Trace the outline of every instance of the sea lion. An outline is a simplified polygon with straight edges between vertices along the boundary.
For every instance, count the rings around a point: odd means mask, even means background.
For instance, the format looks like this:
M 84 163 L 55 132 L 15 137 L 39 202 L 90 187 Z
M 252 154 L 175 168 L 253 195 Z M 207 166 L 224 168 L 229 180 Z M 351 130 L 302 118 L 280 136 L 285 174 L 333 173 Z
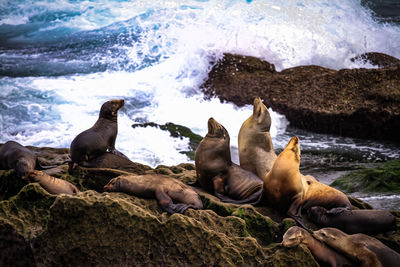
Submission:
M 262 197 L 262 186 L 263 182 L 259 177 L 235 164 L 231 161 L 230 148 L 230 138 L 226 129 L 211 117 L 208 121 L 208 133 L 202 140 L 196 150 L 195 155 L 195 162 L 197 178 L 197 183 L 207 191 L 219 197 L 222 201 L 240 204 L 247 203 L 255 203 Z
M 322 227 L 335 227 L 349 234 L 362 233 L 373 234 L 390 231 L 396 229 L 396 218 L 390 212 L 383 210 L 343 210 L 340 212 L 336 212 L 332 213 L 328 210 L 320 206 L 316 206 L 309 209 L 307 213 L 310 220 Z
M 72 142 L 70 148 L 71 160 L 74 168 L 76 164 L 85 167 L 89 161 L 99 156 L 104 153 L 109 152 L 123 157 L 127 157 L 114 148 L 118 130 L 117 117 L 117 112 L 124 104 L 124 99 L 119 100 L 111 100 L 104 103 L 100 109 L 99 118 L 93 126 L 77 135 Z
M 270 134 L 271 118 L 267 108 L 262 102 L 261 98 L 257 97 L 254 100 L 253 109 L 253 113 L 242 125 L 239 132 L 238 141 L 239 155 L 240 165 L 242 168 L 252 172 L 263 179 L 268 172 L 270 171 L 277 156 L 274 150 Z
M 302 175 L 299 170 L 300 162 L 300 155 L 299 138 L 295 136 L 290 139 L 286 147 L 279 155 L 275 161 L 271 170 L 264 178 L 264 193 L 267 203 L 282 211 L 286 211 L 289 216 L 293 218 L 303 227 L 307 229 L 304 225 L 301 215 L 302 210 L 314 206 L 322 206 L 328 208 L 351 208 L 351 205 L 347 197 L 341 192 L 333 188 L 318 182 L 314 177 Z
M 176 179 L 165 175 L 155 174 L 148 174 L 146 175 L 127 175 L 119 176 L 110 180 L 109 183 L 104 186 L 104 190 L 110 192 L 121 192 L 147 198 L 156 198 L 160 207 L 169 213 L 183 213 L 188 208 L 199 209 L 203 209 L 203 204 L 198 194 L 191 187 Z
M 327 244 L 338 252 L 342 253 L 351 259 L 358 261 L 362 267 L 393 266 L 398 266 L 400 262 L 400 255 L 396 252 L 388 247 L 378 240 L 367 235 L 359 233 L 357 234 L 348 235 L 338 229 L 329 227 L 327 228 L 323 228 L 313 233 L 313 236 L 317 239 Z
M 15 169 L 17 176 L 25 179 L 26 174 L 29 170 L 38 169 L 46 169 L 56 167 L 54 166 L 41 166 L 38 161 L 37 157 L 34 152 L 18 143 L 14 141 L 8 141 L 0 147 L 0 169 Z
M 53 177 L 41 171 L 34 170 L 30 170 L 27 174 L 27 177 L 30 182 L 36 182 L 40 184 L 45 190 L 51 194 L 74 194 L 79 192 L 79 190 L 76 186 L 65 180 Z
M 301 244 L 305 244 L 319 264 L 323 264 L 334 267 L 341 266 L 357 266 L 344 256 L 338 253 L 320 241 L 315 239 L 309 232 L 304 229 L 297 226 L 293 226 L 289 228 L 283 236 L 283 240 L 281 244 L 285 247 L 293 247 Z

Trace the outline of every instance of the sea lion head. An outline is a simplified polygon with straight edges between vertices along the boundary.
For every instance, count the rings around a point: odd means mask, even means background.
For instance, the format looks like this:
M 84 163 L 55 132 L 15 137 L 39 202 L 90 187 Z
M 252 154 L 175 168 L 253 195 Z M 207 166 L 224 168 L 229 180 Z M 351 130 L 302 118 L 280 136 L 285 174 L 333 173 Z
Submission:
M 329 227 L 327 227 L 313 232 L 313 236 L 317 239 L 328 244 L 330 244 L 346 236 L 347 235 L 343 232 L 335 228 Z
M 295 137 L 292 137 L 287 145 L 281 154 L 286 155 L 284 156 L 290 159 L 293 159 L 296 163 L 300 164 L 301 151 L 300 150 L 299 139 L 297 136 L 293 136 Z
M 211 138 L 219 138 L 228 139 L 228 142 L 230 138 L 228 133 L 226 129 L 213 118 L 211 116 L 208 121 L 208 132 L 206 136 L 206 137 Z
M 27 175 L 28 171 L 33 169 L 33 166 L 28 166 L 31 165 L 26 160 L 22 159 L 19 159 L 15 166 L 16 173 L 18 177 L 20 177 L 25 180 L 27 179 Z
M 30 182 L 36 182 L 40 181 L 40 178 L 45 175 L 44 174 L 42 171 L 34 170 L 31 170 L 27 171 L 27 172 L 24 178 L 24 179 L 29 181 Z
M 112 120 L 116 120 L 117 118 L 117 112 L 120 108 L 124 106 L 124 100 L 122 99 L 118 100 L 111 100 L 104 103 L 101 108 L 100 111 L 99 117 L 108 119 Z
M 322 221 L 323 217 L 326 217 L 326 212 L 328 211 L 324 208 L 320 206 L 315 206 L 308 209 L 307 214 L 310 220 L 311 220 L 314 222 L 318 223 Z
M 122 180 L 118 177 L 112 179 L 103 187 L 104 191 L 109 192 L 116 192 L 120 191 L 121 181 Z
M 257 96 L 254 100 L 253 107 L 253 113 L 252 118 L 255 123 L 255 126 L 259 132 L 268 132 L 270 131 L 271 123 L 271 119 L 270 114 L 267 108 L 262 102 L 261 98 Z
M 303 229 L 297 226 L 291 226 L 293 227 L 289 228 L 283 236 L 283 240 L 281 244 L 285 247 L 293 247 L 299 245 L 305 238 L 306 230 Z

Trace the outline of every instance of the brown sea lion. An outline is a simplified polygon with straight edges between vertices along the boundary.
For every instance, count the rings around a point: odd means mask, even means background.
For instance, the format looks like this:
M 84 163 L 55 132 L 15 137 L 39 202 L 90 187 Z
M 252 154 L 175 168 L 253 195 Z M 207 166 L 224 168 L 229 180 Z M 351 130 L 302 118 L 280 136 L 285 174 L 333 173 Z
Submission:
M 302 210 L 314 206 L 322 206 L 328 208 L 350 208 L 351 205 L 347 197 L 341 192 L 333 188 L 318 182 L 314 177 L 302 175 L 299 170 L 300 162 L 300 155 L 299 138 L 296 136 L 291 138 L 288 144 L 285 148 L 279 155 L 275 161 L 271 171 L 264 177 L 264 192 L 265 198 L 268 204 L 273 206 L 282 211 L 286 211 L 288 215 L 296 220 L 301 226 L 305 227 L 301 215 Z
M 281 244 L 285 247 L 293 247 L 301 244 L 305 244 L 319 264 L 323 264 L 334 267 L 345 266 L 357 266 L 348 259 L 320 241 L 315 239 L 309 232 L 304 229 L 297 226 L 293 226 L 289 228 L 283 236 L 283 240 Z
M 18 177 L 25 178 L 25 176 L 29 170 L 38 169 L 46 169 L 51 168 L 56 166 L 42 166 L 40 165 L 36 156 L 34 152 L 18 143 L 14 141 L 8 141 L 0 147 L 0 168 L 5 170 L 10 169 L 15 169 L 16 173 Z
M 90 128 L 77 135 L 72 142 L 70 148 L 71 159 L 74 167 L 78 164 L 85 167 L 89 161 L 107 152 L 109 152 L 123 157 L 127 157 L 114 148 L 118 130 L 117 117 L 117 112 L 124 104 L 124 99 L 119 100 L 111 100 L 104 103 L 101 108 L 98 119 L 94 125 Z
M 79 192 L 79 190 L 76 186 L 65 180 L 53 177 L 41 171 L 34 170 L 30 170 L 27 174 L 27 177 L 30 182 L 36 182 L 40 184 L 45 190 L 51 194 L 74 194 Z
M 242 168 L 254 173 L 262 179 L 264 178 L 266 174 L 270 171 L 277 157 L 275 152 L 273 146 L 270 134 L 271 118 L 267 108 L 262 102 L 260 97 L 254 98 L 253 113 L 242 125 L 239 132 L 238 142 L 240 165 Z
M 349 234 L 362 233 L 369 234 L 373 234 L 395 230 L 396 228 L 396 218 L 390 212 L 383 210 L 344 210 L 332 213 L 328 210 L 320 206 L 316 206 L 308 209 L 308 218 L 321 227 L 335 227 Z
M 197 183 L 207 191 L 215 195 L 225 202 L 238 203 L 256 203 L 261 198 L 263 181 L 259 177 L 235 164 L 231 161 L 230 148 L 230 138 L 226 129 L 211 117 L 208 121 L 208 133 L 202 140 L 196 150 L 195 155 L 195 161 L 197 177 Z
M 314 232 L 313 236 L 317 239 L 327 244 L 334 249 L 350 258 L 359 262 L 360 266 L 365 267 L 396 266 L 398 266 L 400 262 L 400 254 L 391 249 L 378 240 L 367 235 L 361 233 L 349 235 L 335 228 L 326 228 Z
M 176 179 L 165 175 L 155 174 L 149 174 L 147 175 L 129 175 L 119 176 L 110 180 L 110 182 L 104 186 L 104 190 L 110 192 L 121 192 L 147 198 L 156 198 L 160 207 L 169 213 L 183 213 L 188 208 L 199 209 L 203 209 L 203 204 L 198 194 L 191 187 Z

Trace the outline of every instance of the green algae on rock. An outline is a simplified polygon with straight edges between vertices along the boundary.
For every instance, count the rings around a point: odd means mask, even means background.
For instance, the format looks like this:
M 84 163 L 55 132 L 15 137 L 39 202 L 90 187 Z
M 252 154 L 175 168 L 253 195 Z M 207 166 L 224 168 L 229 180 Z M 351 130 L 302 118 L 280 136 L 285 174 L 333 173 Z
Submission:
M 378 192 L 383 193 L 385 192 L 400 193 L 400 160 L 395 160 L 384 163 L 380 166 L 376 168 L 371 168 L 360 170 L 355 171 L 345 175 L 335 180 L 331 185 L 339 188 L 348 193 L 357 192 Z

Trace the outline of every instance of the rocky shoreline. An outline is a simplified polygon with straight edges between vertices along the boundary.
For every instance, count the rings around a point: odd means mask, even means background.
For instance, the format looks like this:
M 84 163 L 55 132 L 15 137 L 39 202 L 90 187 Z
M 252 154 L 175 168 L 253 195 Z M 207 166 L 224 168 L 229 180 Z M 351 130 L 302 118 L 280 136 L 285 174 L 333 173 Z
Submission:
M 350 69 L 334 70 L 316 66 L 300 66 L 282 70 L 278 72 L 273 64 L 254 57 L 230 54 L 224 54 L 223 58 L 216 62 L 209 74 L 208 78 L 201 87 L 207 98 L 216 96 L 223 101 L 232 102 L 239 106 L 251 104 L 254 98 L 258 96 L 262 98 L 267 106 L 286 116 L 292 126 L 315 132 L 362 138 L 391 140 L 396 142 L 400 142 L 400 64 L 398 59 L 379 53 L 367 53 L 353 59 L 366 61 L 379 67 L 374 69 Z
M 46 171 L 53 176 L 67 180 L 76 185 L 82 192 L 75 195 L 50 195 L 36 183 L 28 184 L 16 178 L 14 171 L 0 171 L 0 247 L 2 251 L 0 261 L 6 266 L 94 265 L 99 266 L 152 265 L 190 265 L 249 266 L 256 265 L 279 266 L 318 266 L 308 249 L 303 245 L 293 248 L 285 248 L 280 245 L 283 233 L 296 222 L 270 207 L 228 204 L 196 187 L 204 205 L 204 210 L 188 210 L 183 214 L 169 215 L 161 210 L 155 199 L 145 199 L 120 193 L 105 193 L 102 188 L 110 179 L 129 171 L 133 173 L 158 173 L 167 175 L 185 182 L 194 181 L 196 177 L 194 165 L 187 162 L 176 166 L 159 166 L 154 168 L 134 162 L 125 169 L 79 168 L 71 174 L 65 161 L 69 153 L 68 149 L 28 147 L 36 153 L 42 165 L 59 165 Z M 400 230 L 374 236 L 400 253 Z M 353 206 L 360 208 L 371 208 L 368 204 L 350 197 Z M 392 211 L 397 218 L 397 225 L 400 229 L 400 211 Z M 312 229 L 318 228 L 306 220 L 307 225 Z

